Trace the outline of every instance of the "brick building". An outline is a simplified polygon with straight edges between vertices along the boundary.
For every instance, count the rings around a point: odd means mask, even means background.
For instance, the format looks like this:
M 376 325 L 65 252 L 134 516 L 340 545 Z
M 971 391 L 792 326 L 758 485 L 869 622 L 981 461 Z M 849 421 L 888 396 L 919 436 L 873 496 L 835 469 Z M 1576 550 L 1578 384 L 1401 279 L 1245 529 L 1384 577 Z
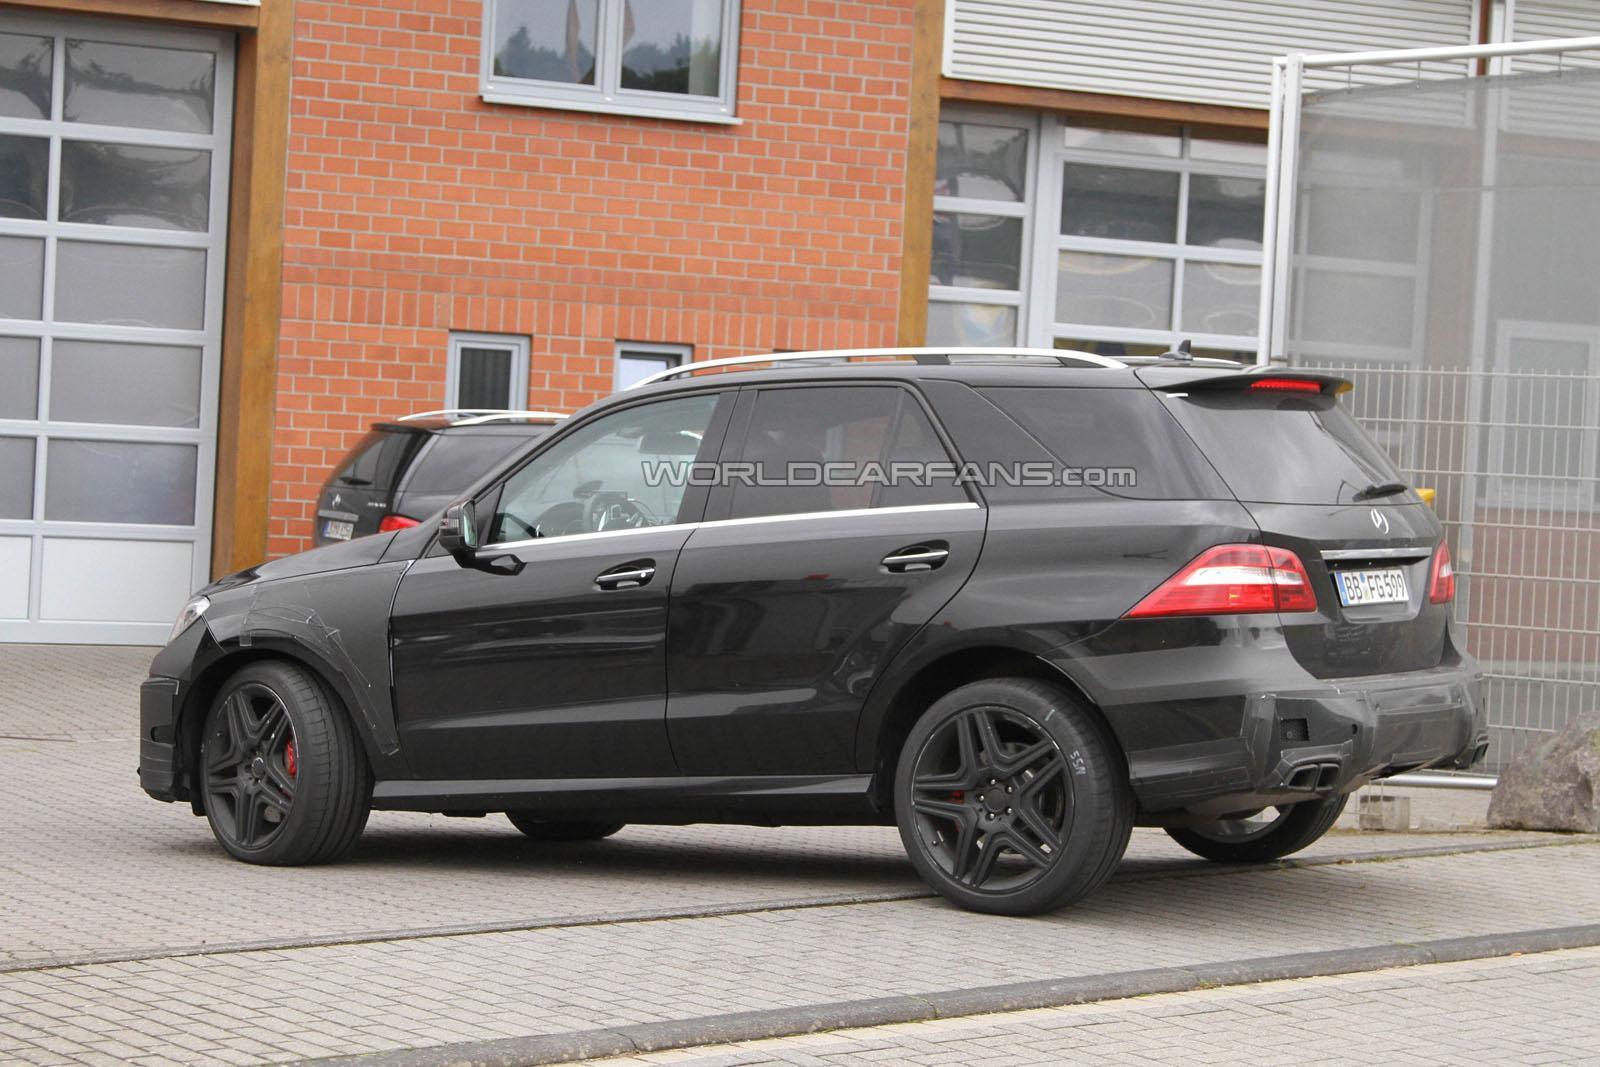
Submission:
M 1197 350 L 1254 353 L 1269 57 L 1287 52 L 1461 44 L 1510 34 L 1509 4 L 1496 0 L 1057 0 L 164 0 L 7 0 L 0 20 L 0 641 L 159 641 L 186 593 L 212 576 L 309 545 L 315 487 L 371 420 L 450 405 L 576 408 L 661 363 L 786 349 L 946 342 L 1063 345 L 1136 353 L 1192 336 Z M 1580 31 L 1590 15 L 1561 0 L 1516 0 L 1517 20 Z

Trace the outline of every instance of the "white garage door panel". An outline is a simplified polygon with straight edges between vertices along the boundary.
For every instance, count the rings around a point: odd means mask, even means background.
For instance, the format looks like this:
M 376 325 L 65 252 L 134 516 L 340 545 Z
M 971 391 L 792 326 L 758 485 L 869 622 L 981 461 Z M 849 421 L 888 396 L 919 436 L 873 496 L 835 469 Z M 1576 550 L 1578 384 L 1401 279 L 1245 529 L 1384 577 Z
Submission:
M 31 539 L 20 537 L 0 537 L 0 619 L 26 619 L 28 612 L 28 600 L 30 569 Z
M 188 597 L 194 561 L 193 543 L 98 539 L 48 538 L 44 540 L 41 591 L 41 616 L 44 620 L 137 623 L 171 623 Z

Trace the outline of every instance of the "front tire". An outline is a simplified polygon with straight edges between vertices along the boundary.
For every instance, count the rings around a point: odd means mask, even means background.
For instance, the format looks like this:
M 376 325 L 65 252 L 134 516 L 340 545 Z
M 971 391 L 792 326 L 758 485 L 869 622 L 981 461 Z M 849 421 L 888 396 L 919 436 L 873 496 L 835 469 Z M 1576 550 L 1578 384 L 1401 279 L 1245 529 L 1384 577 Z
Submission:
M 258 865 L 289 866 L 328 862 L 346 853 L 363 831 L 370 809 L 373 777 L 344 709 L 312 673 L 297 665 L 281 661 L 261 661 L 242 668 L 224 683 L 206 719 L 200 749 L 200 775 L 207 819 L 218 842 L 235 858 Z
M 996 914 L 1031 915 L 1053 910 L 1082 898 L 1109 877 L 1129 844 L 1134 804 L 1123 763 L 1113 741 L 1093 713 L 1062 688 L 1030 679 L 995 679 L 962 686 L 937 701 L 913 727 L 899 756 L 895 785 L 895 810 L 902 840 L 917 872 L 942 896 L 964 909 Z
M 569 842 L 592 841 L 607 838 L 624 828 L 625 824 L 620 822 L 578 820 L 574 821 L 552 821 L 539 818 L 536 813 L 525 811 L 506 811 L 506 817 L 515 827 L 530 839 L 545 842 Z
M 1297 852 L 1315 842 L 1331 828 L 1346 807 L 1348 794 L 1265 809 L 1252 818 L 1217 820 L 1189 828 L 1170 828 L 1166 831 L 1172 839 L 1189 851 L 1204 858 L 1220 863 L 1255 863 L 1272 861 Z

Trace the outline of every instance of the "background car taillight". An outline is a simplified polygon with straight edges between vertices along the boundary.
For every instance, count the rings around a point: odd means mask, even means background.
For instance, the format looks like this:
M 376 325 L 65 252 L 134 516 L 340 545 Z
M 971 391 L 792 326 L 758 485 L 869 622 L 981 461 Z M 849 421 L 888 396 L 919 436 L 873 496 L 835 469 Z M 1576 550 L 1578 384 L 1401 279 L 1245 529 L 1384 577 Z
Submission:
M 1298 557 L 1288 549 L 1263 545 L 1233 544 L 1210 547 L 1126 612 L 1128 618 L 1273 612 L 1316 611 L 1316 599 L 1308 575 Z
M 1431 561 L 1429 585 L 1429 602 L 1437 604 L 1447 603 L 1453 600 L 1455 589 L 1455 577 L 1452 562 L 1447 543 L 1441 542 Z
M 379 532 L 391 532 L 417 526 L 420 521 L 403 515 L 391 514 L 383 516 L 378 528 Z

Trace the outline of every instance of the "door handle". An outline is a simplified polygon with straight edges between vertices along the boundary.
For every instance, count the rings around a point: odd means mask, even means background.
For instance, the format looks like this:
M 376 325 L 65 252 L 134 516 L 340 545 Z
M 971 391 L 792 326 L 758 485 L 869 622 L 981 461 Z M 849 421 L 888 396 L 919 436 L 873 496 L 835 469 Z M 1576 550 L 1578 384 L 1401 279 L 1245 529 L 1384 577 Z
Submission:
M 950 554 L 948 549 L 937 545 L 915 545 L 900 550 L 887 556 L 881 561 L 883 566 L 893 573 L 904 573 L 928 571 L 936 569 L 945 563 Z
M 617 566 L 602 573 L 595 578 L 595 584 L 602 590 L 615 590 L 641 587 L 649 583 L 655 574 L 656 570 L 653 560 L 639 560 Z

